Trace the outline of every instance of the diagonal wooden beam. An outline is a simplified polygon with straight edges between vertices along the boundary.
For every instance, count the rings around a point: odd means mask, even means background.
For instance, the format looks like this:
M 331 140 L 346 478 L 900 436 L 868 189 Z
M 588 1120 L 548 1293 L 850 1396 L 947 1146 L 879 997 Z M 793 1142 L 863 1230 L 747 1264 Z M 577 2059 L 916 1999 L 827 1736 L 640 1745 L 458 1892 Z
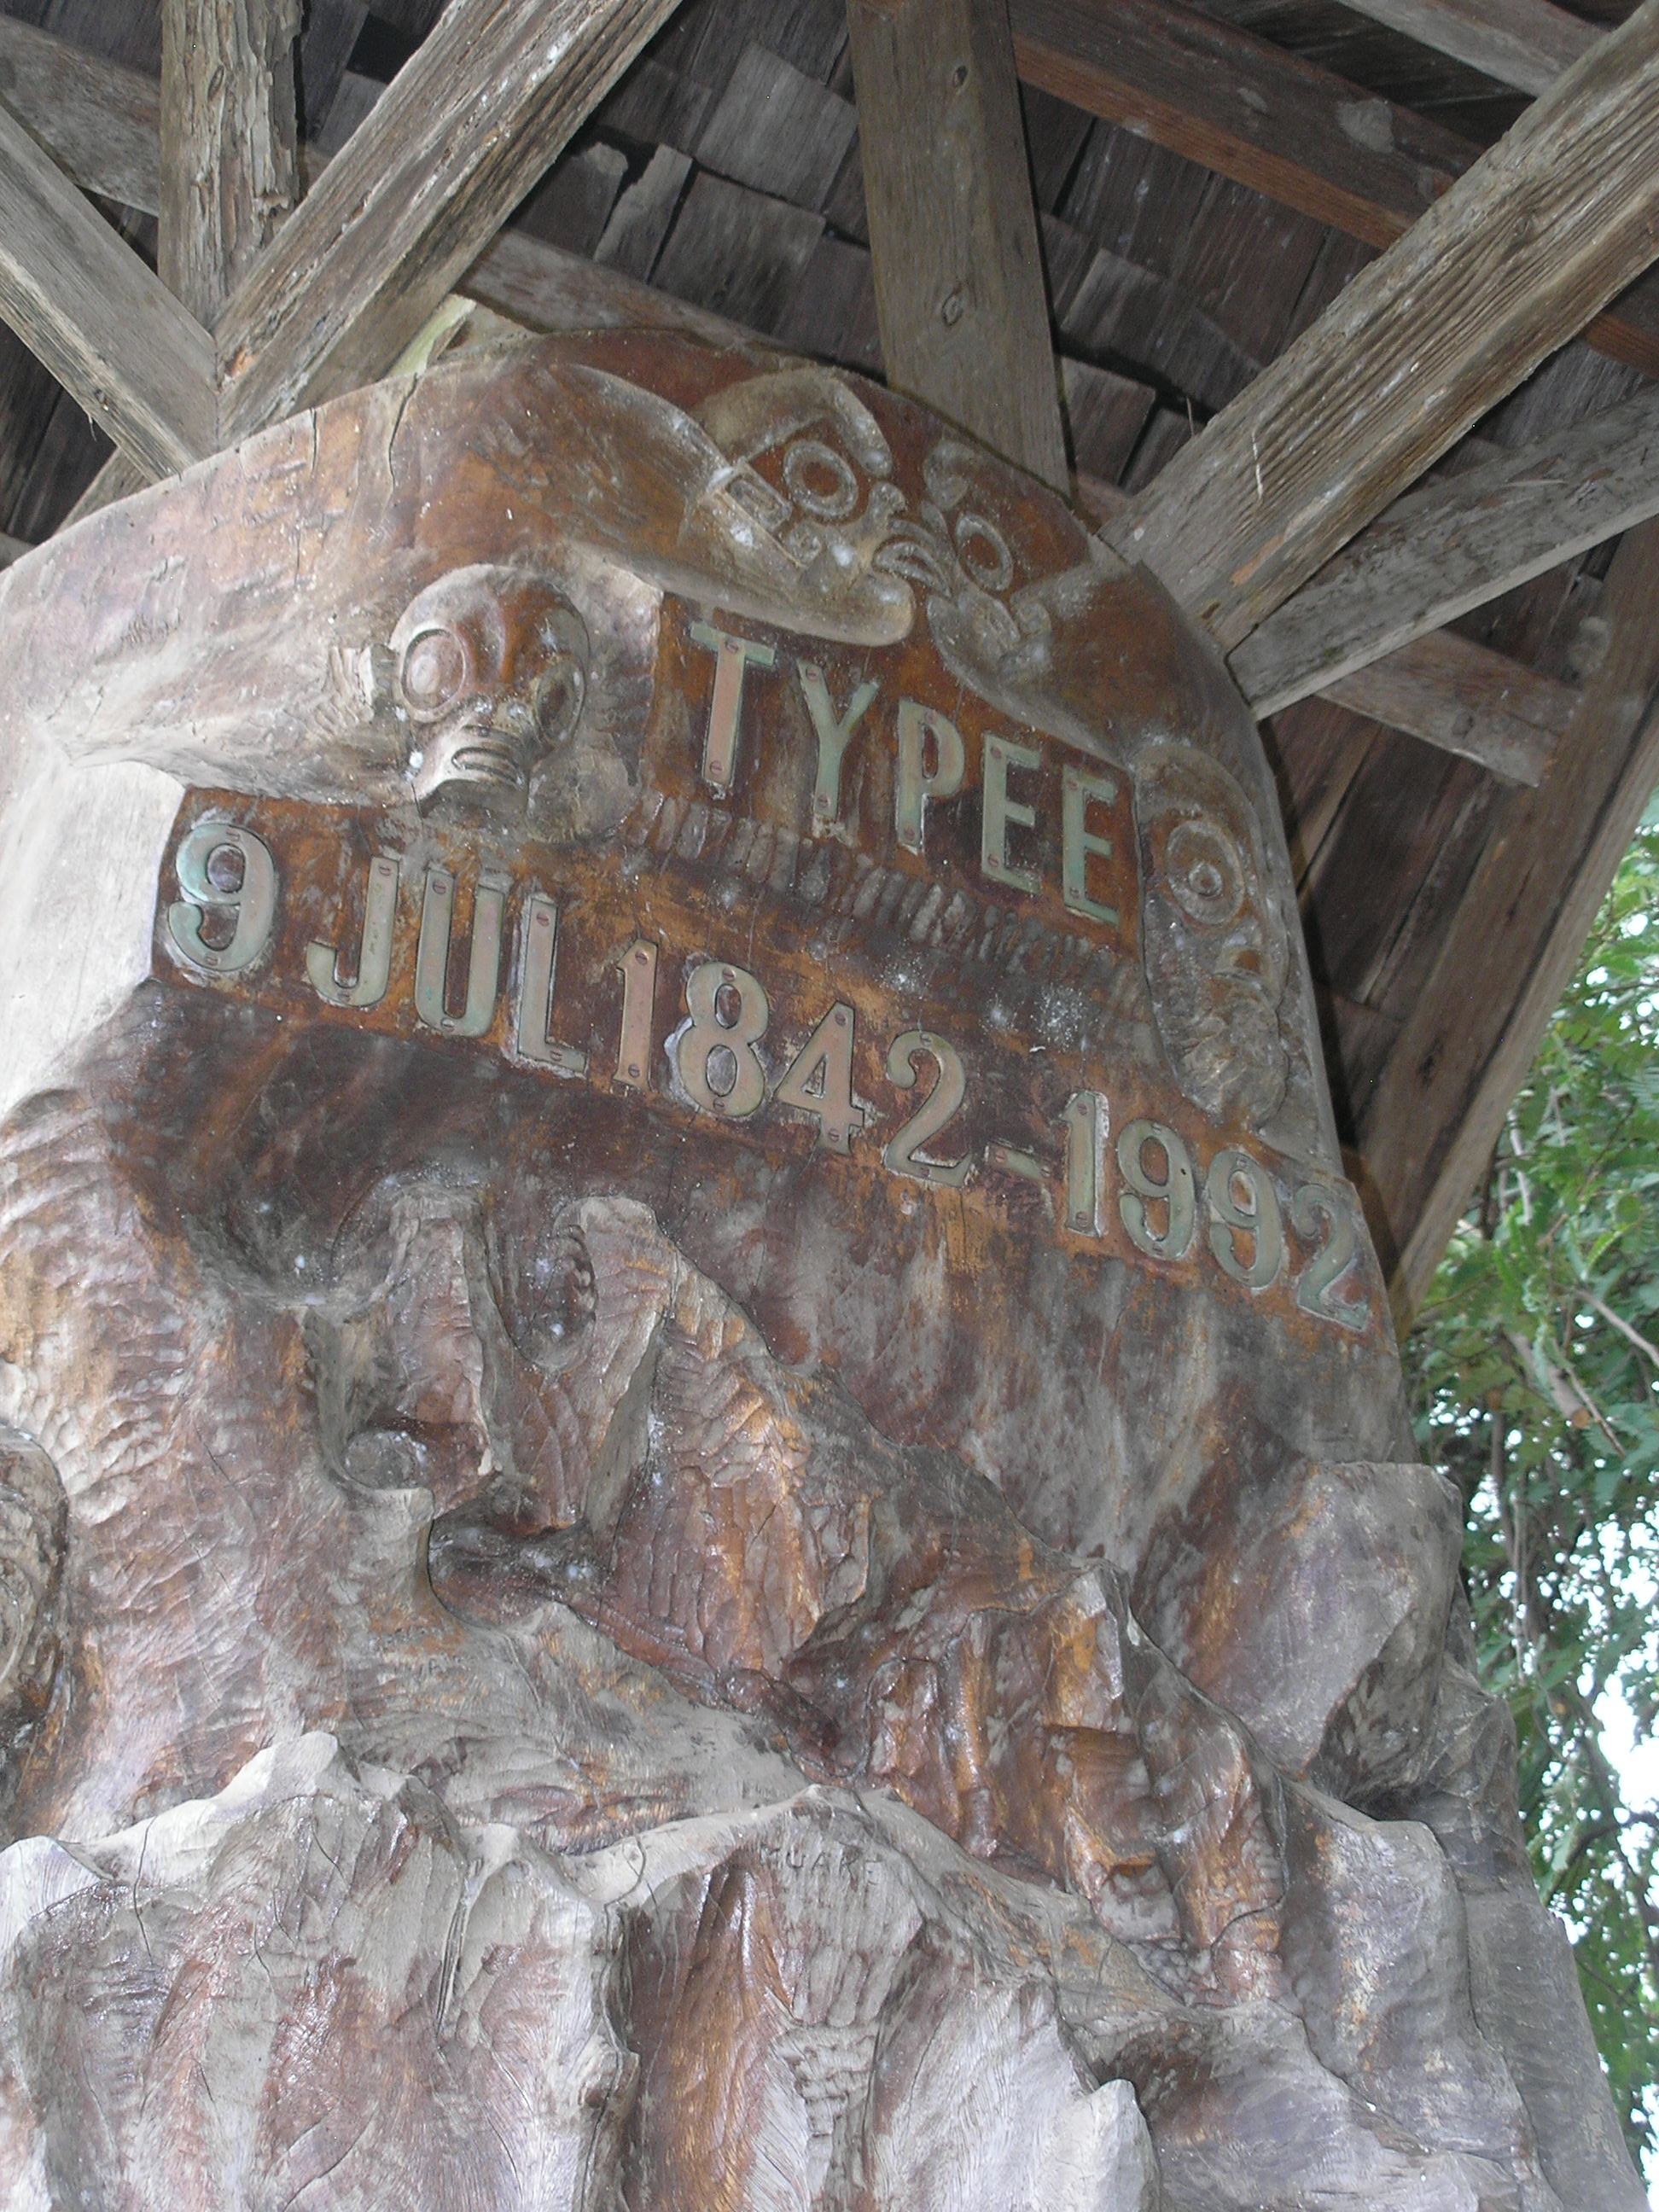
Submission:
M 83 188 L 141 212 L 155 215 L 160 208 L 159 87 L 155 77 L 106 61 L 49 33 L 0 15 L 0 101 L 17 116 L 72 180 Z
M 1649 390 L 1563 434 L 1407 495 L 1354 538 L 1234 650 L 1229 662 L 1236 679 L 1259 716 L 1268 714 L 1312 692 L 1327 690 L 1372 661 L 1659 512 L 1659 393 Z
M 1504 781 L 1537 786 L 1577 707 L 1578 694 L 1569 686 L 1448 629 L 1428 634 L 1322 689 L 1318 696 L 1477 763 Z
M 676 0 L 456 0 L 229 301 L 217 326 L 224 386 L 220 427 L 226 443 L 321 398 L 383 374 L 645 42 L 671 14 Z
M 1659 251 L 1659 166 L 1651 156 L 1659 126 L 1659 0 L 1645 0 L 1628 21 L 1595 47 L 1389 252 L 1359 274 L 1328 310 L 1169 465 L 1139 502 L 1104 533 L 1124 556 L 1148 564 L 1230 651 L 1549 353 L 1566 341 Z
M 1601 33 L 1599 28 L 1547 0 L 1346 0 L 1352 9 L 1508 86 L 1537 94 L 1577 62 Z
M 1064 491 L 1068 474 L 1036 221 L 1005 0 L 850 0 L 848 18 L 859 112 L 860 149 L 883 356 L 890 380 L 1041 479 Z
M 80 193 L 9 111 L 0 107 L 0 313 L 57 379 L 151 476 L 185 467 L 216 446 L 216 406 L 211 341 L 202 327 Z
M 1659 522 L 1631 531 L 1615 555 L 1601 605 L 1612 627 L 1608 649 L 1537 790 L 1514 793 L 1494 817 L 1485 849 L 1428 978 L 1370 1097 L 1356 1103 L 1371 1225 L 1393 1255 L 1397 1306 L 1406 1315 L 1415 1306 L 1488 1162 L 1506 1112 L 1531 1062 L 1659 775 Z
M 1019 70 L 1027 82 L 1368 244 L 1383 248 L 1402 235 L 1480 156 L 1478 146 L 1237 27 L 1168 0 L 1114 0 L 1108 9 L 1083 0 L 1010 0 Z M 1659 374 L 1659 282 L 1643 281 L 1585 328 L 1588 343 L 1649 374 Z
M 161 171 L 158 266 L 163 282 L 211 330 L 227 296 L 270 241 L 299 197 L 293 51 L 300 29 L 300 0 L 162 0 Z

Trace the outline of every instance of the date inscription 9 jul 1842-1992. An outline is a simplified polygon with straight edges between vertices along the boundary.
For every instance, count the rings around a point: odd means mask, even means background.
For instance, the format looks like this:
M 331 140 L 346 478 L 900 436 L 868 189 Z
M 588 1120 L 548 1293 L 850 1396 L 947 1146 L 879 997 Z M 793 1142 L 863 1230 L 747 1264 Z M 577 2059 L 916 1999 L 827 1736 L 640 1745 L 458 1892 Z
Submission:
M 183 972 L 301 1012 L 322 1011 L 398 1035 L 493 1046 L 518 1064 L 725 1123 L 799 1129 L 826 1151 L 870 1153 L 890 1172 L 957 1191 L 975 1182 L 992 1206 L 1022 1184 L 1039 1200 L 1014 1215 L 1039 1231 L 1099 1241 L 1128 1260 L 1218 1270 L 1237 1285 L 1288 1297 L 1302 1312 L 1345 1328 L 1364 1328 L 1374 1297 L 1346 1186 L 1255 1142 L 1238 1142 L 1157 1076 L 1127 1021 L 1096 1019 L 1073 1041 L 1033 1037 L 1014 1023 L 975 1030 L 965 1055 L 942 1012 L 936 1029 L 857 946 L 856 925 L 882 893 L 842 790 L 850 744 L 885 750 L 892 807 L 877 848 L 914 862 L 902 883 L 913 907 L 945 906 L 945 878 L 929 848 L 952 850 L 940 816 L 953 804 L 969 815 L 966 873 L 994 927 L 1036 916 L 1079 970 L 1091 960 L 1112 969 L 1135 956 L 1142 895 L 1127 777 L 988 729 L 970 739 L 939 709 L 902 696 L 885 717 L 878 684 L 866 677 L 838 711 L 819 664 L 796 658 L 793 669 L 812 734 L 811 804 L 787 849 L 795 882 L 865 860 L 831 959 L 818 913 L 803 921 L 726 858 L 720 950 L 711 939 L 708 903 L 636 854 L 624 870 L 428 823 L 413 840 L 370 817 L 342 815 L 330 840 L 314 808 L 285 823 L 282 807 L 198 794 L 171 860 L 175 890 L 157 920 L 160 945 Z M 687 635 L 714 655 L 705 723 L 691 763 L 712 806 L 764 778 L 762 708 L 744 678 L 788 666 L 775 645 L 690 621 Z M 1247 936 L 1263 901 L 1248 854 L 1225 821 L 1193 813 L 1161 860 L 1191 926 Z M 792 936 L 801 956 L 770 975 L 764 955 L 775 931 Z M 856 997 L 827 998 L 826 978 Z

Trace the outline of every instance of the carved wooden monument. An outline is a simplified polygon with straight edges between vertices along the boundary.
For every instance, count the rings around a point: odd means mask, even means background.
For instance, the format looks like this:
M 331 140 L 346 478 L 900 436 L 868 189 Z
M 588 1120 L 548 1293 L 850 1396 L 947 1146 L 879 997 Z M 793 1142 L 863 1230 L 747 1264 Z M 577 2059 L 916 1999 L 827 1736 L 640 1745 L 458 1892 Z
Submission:
M 1532 1893 L 1513 1811 L 1508 1723 L 1470 1674 L 1453 1496 L 1413 1455 L 1378 1272 L 1335 1148 L 1285 853 L 1255 727 L 1221 666 L 1164 595 L 1027 481 L 888 394 L 774 358 L 620 336 L 476 356 L 332 404 L 55 539 L 0 583 L 0 1583 L 6 1840 L 0 1863 L 0 2203 L 9 2207 L 842 2208 L 859 2212 L 1243 2212 L 1262 2206 L 1522 2212 L 1636 2204 L 1562 1938 Z

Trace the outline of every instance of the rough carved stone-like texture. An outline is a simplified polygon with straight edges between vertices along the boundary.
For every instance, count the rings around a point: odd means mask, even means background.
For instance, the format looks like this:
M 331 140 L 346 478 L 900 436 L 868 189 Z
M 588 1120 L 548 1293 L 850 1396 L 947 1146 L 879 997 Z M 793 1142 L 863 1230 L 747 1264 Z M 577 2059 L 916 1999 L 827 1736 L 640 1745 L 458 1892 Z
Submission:
M 0 579 L 0 1000 L 8 1025 L 0 1149 L 0 2204 L 647 2207 L 1507 2212 L 1635 2204 L 1562 1947 L 1528 1883 L 1504 1719 L 1464 1668 L 1450 1493 L 1410 1455 L 1380 1280 L 1332 1143 L 1285 853 L 1253 729 L 1224 675 L 1153 584 L 1095 550 L 1062 507 L 890 395 L 777 359 L 621 336 L 465 361 L 339 403 L 71 531 Z

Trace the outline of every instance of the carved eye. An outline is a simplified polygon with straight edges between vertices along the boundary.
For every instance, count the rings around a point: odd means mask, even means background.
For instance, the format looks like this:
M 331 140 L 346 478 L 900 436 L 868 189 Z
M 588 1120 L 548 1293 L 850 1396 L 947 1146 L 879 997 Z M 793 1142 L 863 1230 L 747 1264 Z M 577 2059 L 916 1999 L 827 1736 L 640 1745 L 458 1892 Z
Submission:
M 560 652 L 537 681 L 533 695 L 533 710 L 537 726 L 548 744 L 557 744 L 570 734 L 580 716 L 586 693 L 586 674 L 580 661 L 572 653 Z
M 418 720 L 429 720 L 452 707 L 466 690 L 470 673 L 468 659 L 459 639 L 452 629 L 434 629 L 418 633 L 406 647 L 398 680 L 403 699 L 411 715 Z
M 1006 591 L 1013 580 L 1014 566 L 1012 553 L 1002 533 L 986 518 L 975 513 L 964 513 L 956 524 L 955 540 L 959 559 L 973 582 L 993 595 Z
M 859 483 L 850 465 L 842 455 L 819 440 L 799 439 L 787 449 L 783 465 L 784 481 L 795 504 L 810 515 L 824 521 L 842 521 L 853 514 L 858 503 Z
M 1234 842 L 1213 823 L 1189 819 L 1178 824 L 1170 834 L 1164 848 L 1164 872 L 1174 898 L 1192 920 L 1206 927 L 1224 927 L 1235 919 L 1243 905 L 1246 878 L 1243 864 Z
M 492 1256 L 493 1287 L 503 1322 L 521 1354 L 547 1372 L 556 1372 L 572 1363 L 594 1322 L 597 1309 L 596 1279 L 592 1256 L 579 1227 L 573 1224 L 536 1243 L 516 1238 L 501 1241 Z

